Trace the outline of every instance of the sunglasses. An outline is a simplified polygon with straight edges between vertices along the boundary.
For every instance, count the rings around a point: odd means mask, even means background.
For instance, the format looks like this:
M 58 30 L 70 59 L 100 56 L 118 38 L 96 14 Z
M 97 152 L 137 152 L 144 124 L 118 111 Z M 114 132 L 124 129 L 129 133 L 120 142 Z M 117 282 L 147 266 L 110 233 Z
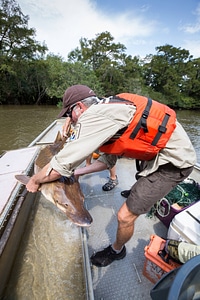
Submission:
M 72 117 L 72 112 L 75 107 L 76 107 L 77 103 L 73 105 L 69 108 L 68 115 L 71 119 Z

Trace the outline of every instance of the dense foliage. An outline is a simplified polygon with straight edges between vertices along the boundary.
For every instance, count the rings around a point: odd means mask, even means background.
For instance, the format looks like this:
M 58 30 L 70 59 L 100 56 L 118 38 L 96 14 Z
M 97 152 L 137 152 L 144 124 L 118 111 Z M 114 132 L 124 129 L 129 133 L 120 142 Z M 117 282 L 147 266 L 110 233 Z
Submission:
M 182 108 L 189 109 L 200 108 L 200 58 L 194 60 L 188 50 L 177 48 L 171 45 L 167 45 L 156 47 L 156 55 L 149 54 L 143 59 L 138 56 L 133 57 L 126 54 L 126 48 L 123 44 L 114 42 L 114 39 L 109 32 L 103 32 L 98 34 L 92 39 L 81 38 L 79 42 L 79 46 L 69 53 L 66 62 L 62 57 L 51 54 L 46 55 L 48 50 L 47 46 L 36 41 L 35 38 L 35 30 L 27 27 L 29 18 L 23 14 L 20 7 L 15 0 L 0 0 L 0 74 L 1 78 L 0 83 L 0 104 L 56 104 L 60 101 L 66 88 L 73 84 L 85 84 L 94 89 L 99 96 L 105 96 L 123 92 L 130 92 L 145 95 L 176 108 Z

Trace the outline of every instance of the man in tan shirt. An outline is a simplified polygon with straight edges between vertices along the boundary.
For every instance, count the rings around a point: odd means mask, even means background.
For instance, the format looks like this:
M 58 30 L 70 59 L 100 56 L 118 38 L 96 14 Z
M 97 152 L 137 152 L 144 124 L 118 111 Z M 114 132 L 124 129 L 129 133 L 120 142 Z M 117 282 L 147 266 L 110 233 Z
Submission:
M 55 180 L 62 176 L 70 177 L 73 174 L 79 176 L 107 169 L 111 169 L 116 163 L 117 159 L 117 155 L 105 153 L 99 157 L 99 159 L 92 164 L 83 168 L 78 169 L 79 165 L 94 151 L 103 145 L 119 132 L 130 125 L 134 118 L 137 107 L 132 103 L 109 103 L 109 98 L 103 103 L 97 98 L 94 92 L 89 87 L 81 85 L 75 85 L 68 88 L 65 93 L 63 99 L 63 108 L 60 114 L 60 118 L 67 113 L 69 117 L 67 119 L 63 130 L 67 132 L 69 128 L 70 120 L 74 125 L 74 131 L 71 142 L 66 143 L 65 147 L 38 173 L 32 177 L 27 185 L 27 190 L 31 192 L 36 192 L 41 183 L 48 182 Z M 132 186 L 129 196 L 118 212 L 118 227 L 115 242 L 103 250 L 91 256 L 91 262 L 95 265 L 100 267 L 108 265 L 114 261 L 124 258 L 126 254 L 126 249 L 125 245 L 132 236 L 134 231 L 134 223 L 138 216 L 147 212 L 157 201 L 161 199 L 180 182 L 184 180 L 192 171 L 193 167 L 196 162 L 196 155 L 193 147 L 186 133 L 177 120 L 175 120 L 176 126 L 164 148 L 157 153 L 154 158 L 145 162 L 145 168 L 140 172 L 138 181 Z

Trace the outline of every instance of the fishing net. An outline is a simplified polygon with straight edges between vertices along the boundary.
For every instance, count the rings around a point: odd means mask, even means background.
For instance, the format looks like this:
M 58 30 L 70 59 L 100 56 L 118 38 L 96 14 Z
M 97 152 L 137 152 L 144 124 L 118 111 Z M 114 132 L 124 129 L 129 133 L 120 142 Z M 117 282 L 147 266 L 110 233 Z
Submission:
M 151 217 L 157 213 L 158 214 L 163 217 L 165 217 L 169 215 L 171 205 L 176 204 L 177 204 L 182 208 L 186 207 L 199 200 L 200 200 L 200 186 L 195 180 L 188 178 L 187 179 L 180 183 L 172 190 L 162 199 L 155 204 L 150 210 L 146 216 Z
M 191 179 L 187 179 L 187 181 L 184 181 L 177 185 L 172 191 L 168 193 L 165 197 L 169 202 L 170 204 L 177 203 L 181 206 L 184 207 L 185 207 L 196 201 L 200 200 L 200 187 L 198 183 Z

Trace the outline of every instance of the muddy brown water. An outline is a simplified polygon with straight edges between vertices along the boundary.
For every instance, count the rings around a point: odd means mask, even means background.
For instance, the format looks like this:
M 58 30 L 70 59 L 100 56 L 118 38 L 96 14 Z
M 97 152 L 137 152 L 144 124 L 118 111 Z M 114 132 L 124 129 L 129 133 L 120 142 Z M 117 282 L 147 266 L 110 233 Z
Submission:
M 34 140 L 36 136 L 52 122 L 57 116 L 60 111 L 56 106 L 0 106 L 0 154 L 6 150 L 15 149 L 25 147 Z M 200 110 L 189 111 L 183 110 L 178 110 L 177 113 L 177 117 L 185 129 L 189 136 L 196 150 L 197 154 L 198 162 L 200 162 Z
M 12 300 L 74 300 L 74 299 L 81 300 L 86 299 L 86 293 L 82 254 L 82 248 L 80 232 L 76 226 L 68 221 L 64 214 L 42 196 L 35 206 L 29 219 L 25 233 L 22 239 L 21 245 L 11 273 L 10 279 L 3 299 Z

